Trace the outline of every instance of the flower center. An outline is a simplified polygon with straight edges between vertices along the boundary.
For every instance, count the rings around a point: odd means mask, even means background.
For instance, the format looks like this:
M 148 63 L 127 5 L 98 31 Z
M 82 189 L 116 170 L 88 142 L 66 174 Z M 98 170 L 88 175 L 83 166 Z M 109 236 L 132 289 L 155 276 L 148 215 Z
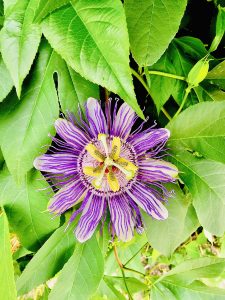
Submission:
M 118 170 L 121 172 L 127 181 L 131 180 L 134 177 L 137 170 L 137 166 L 130 161 L 125 158 L 120 156 L 121 152 L 121 141 L 119 137 L 114 137 L 110 142 L 108 135 L 104 134 L 99 134 L 98 139 L 101 143 L 104 150 L 104 155 L 93 143 L 89 143 L 85 148 L 88 153 L 97 161 L 97 166 L 83 166 L 82 170 L 85 175 L 95 178 L 90 183 L 97 189 L 101 189 L 104 178 L 106 177 L 107 182 L 110 189 L 114 192 L 119 191 L 120 187 L 120 183 L 117 177 Z

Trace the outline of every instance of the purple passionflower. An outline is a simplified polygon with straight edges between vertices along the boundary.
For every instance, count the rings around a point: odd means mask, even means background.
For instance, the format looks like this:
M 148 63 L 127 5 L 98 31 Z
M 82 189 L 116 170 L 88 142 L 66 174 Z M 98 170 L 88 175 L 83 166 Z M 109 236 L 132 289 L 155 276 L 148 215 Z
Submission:
M 122 104 L 117 113 L 117 102 L 111 116 L 111 100 L 107 107 L 105 116 L 98 101 L 90 97 L 86 104 L 86 123 L 81 116 L 79 122 L 69 113 L 68 119 L 58 118 L 55 123 L 56 132 L 60 138 L 52 137 L 56 146 L 52 146 L 53 154 L 45 154 L 35 159 L 34 165 L 38 170 L 50 173 L 50 177 L 57 182 L 59 190 L 53 197 L 49 206 L 50 212 L 60 215 L 78 203 L 82 201 L 81 205 L 71 216 L 69 224 L 81 213 L 81 217 L 75 230 L 76 238 L 81 242 L 88 240 L 92 235 L 100 221 L 104 221 L 108 206 L 110 214 L 112 233 L 117 235 L 120 240 L 128 241 L 133 237 L 134 227 L 140 233 L 143 228 L 140 207 L 155 219 L 162 220 L 168 217 L 167 208 L 163 205 L 169 194 L 162 183 L 174 181 L 178 173 L 177 168 L 170 163 L 159 159 L 158 155 L 163 149 L 170 134 L 169 130 L 162 128 L 158 129 L 152 128 L 142 131 L 143 124 L 131 133 L 132 127 L 137 119 L 135 112 L 126 104 Z

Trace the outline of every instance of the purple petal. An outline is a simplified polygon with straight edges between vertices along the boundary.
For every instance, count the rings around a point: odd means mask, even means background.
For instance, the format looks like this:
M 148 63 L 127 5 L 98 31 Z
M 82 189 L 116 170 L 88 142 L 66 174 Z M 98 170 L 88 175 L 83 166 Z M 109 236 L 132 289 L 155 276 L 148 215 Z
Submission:
M 128 189 L 126 190 L 129 196 L 144 210 L 155 219 L 166 219 L 168 216 L 168 212 L 165 206 L 156 197 L 152 192 L 152 190 L 147 187 L 147 186 L 140 183 L 137 183 L 133 185 L 131 190 Z
M 61 173 L 64 174 L 69 175 L 67 176 L 72 175 L 76 173 L 77 165 L 77 161 L 76 156 L 70 153 L 60 153 L 56 154 L 45 154 L 36 158 L 33 163 L 35 168 L 41 171 L 54 173 L 57 174 Z
M 133 235 L 134 223 L 134 219 L 131 208 L 130 207 L 127 202 L 126 198 L 122 195 L 111 197 L 108 201 L 112 224 L 116 234 L 119 238 L 120 240 L 124 241 L 128 241 L 132 239 Z
M 53 197 L 50 204 L 49 209 L 52 212 L 59 214 L 61 214 L 76 204 L 77 201 L 81 198 L 84 193 L 86 189 L 81 182 L 79 178 L 66 185 L 57 192 Z
M 74 148 L 74 149 L 79 150 L 83 149 L 83 148 L 90 140 L 85 134 L 84 132 L 70 122 L 64 119 L 57 119 L 55 122 L 55 127 L 57 132 L 61 138 L 65 140 L 68 144 Z
M 113 123 L 111 134 L 115 136 L 118 136 L 126 140 L 129 135 L 133 125 L 135 123 L 136 117 L 134 110 L 129 106 L 125 103 L 122 103 L 124 104 L 120 107 L 116 116 Z
M 178 174 L 178 170 L 176 166 L 168 162 L 162 160 L 150 159 L 146 159 L 144 160 L 140 160 L 139 163 L 138 175 L 138 179 L 147 182 L 155 182 L 153 181 L 169 182 L 174 181 L 174 180 Z
M 105 204 L 104 206 L 105 199 L 101 196 L 94 195 L 89 192 L 86 197 L 90 197 L 89 198 L 82 213 L 81 217 L 77 226 L 75 232 L 76 237 L 81 243 L 84 242 L 90 238 L 94 232 L 99 222 L 103 215 Z
M 170 131 L 168 129 L 162 128 L 160 129 L 153 129 L 149 131 L 136 134 L 132 136 L 128 139 L 128 142 L 132 144 L 134 147 L 138 155 L 144 154 L 145 152 L 154 147 L 160 144 L 164 145 L 164 144 L 168 139 L 170 135 Z
M 88 98 L 86 106 L 86 112 L 87 118 L 89 122 L 90 128 L 93 134 L 93 136 L 98 136 L 99 133 L 107 133 L 107 126 L 105 117 L 103 112 L 99 103 L 96 99 L 92 98 Z

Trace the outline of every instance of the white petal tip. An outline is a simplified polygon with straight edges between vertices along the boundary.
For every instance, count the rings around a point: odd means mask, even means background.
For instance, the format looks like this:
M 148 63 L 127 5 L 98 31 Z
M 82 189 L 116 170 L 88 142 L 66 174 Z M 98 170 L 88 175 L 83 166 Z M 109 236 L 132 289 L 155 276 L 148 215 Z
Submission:
M 40 170 L 41 166 L 41 156 L 40 156 L 36 158 L 35 159 L 33 162 L 33 166 L 38 170 Z

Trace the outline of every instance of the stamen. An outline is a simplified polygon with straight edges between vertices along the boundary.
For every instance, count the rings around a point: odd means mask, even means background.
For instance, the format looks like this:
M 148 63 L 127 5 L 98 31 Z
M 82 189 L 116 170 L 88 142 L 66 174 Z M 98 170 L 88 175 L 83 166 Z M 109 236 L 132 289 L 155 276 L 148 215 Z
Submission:
M 99 139 L 102 143 L 105 150 L 106 155 L 108 158 L 109 152 L 107 142 L 106 138 L 107 140 L 107 135 L 105 134 L 98 134 L 98 141 Z
M 105 158 L 104 156 L 93 144 L 89 143 L 90 144 L 86 145 L 85 149 L 90 153 L 90 155 L 98 161 L 100 162 L 104 162 Z
M 120 187 L 119 181 L 118 180 L 114 173 L 113 174 L 112 167 L 107 168 L 109 169 L 109 172 L 107 174 L 107 181 L 111 190 L 114 192 L 119 191 Z
M 110 148 L 112 148 L 110 156 L 113 160 L 117 160 L 119 158 L 120 154 L 121 146 L 121 142 L 119 137 L 113 137 L 112 143 L 112 147 Z
M 87 167 L 83 167 L 83 171 L 85 175 L 96 177 L 98 177 L 100 175 L 103 168 L 100 166 L 99 166 L 95 168 L 90 166 L 85 166 Z

